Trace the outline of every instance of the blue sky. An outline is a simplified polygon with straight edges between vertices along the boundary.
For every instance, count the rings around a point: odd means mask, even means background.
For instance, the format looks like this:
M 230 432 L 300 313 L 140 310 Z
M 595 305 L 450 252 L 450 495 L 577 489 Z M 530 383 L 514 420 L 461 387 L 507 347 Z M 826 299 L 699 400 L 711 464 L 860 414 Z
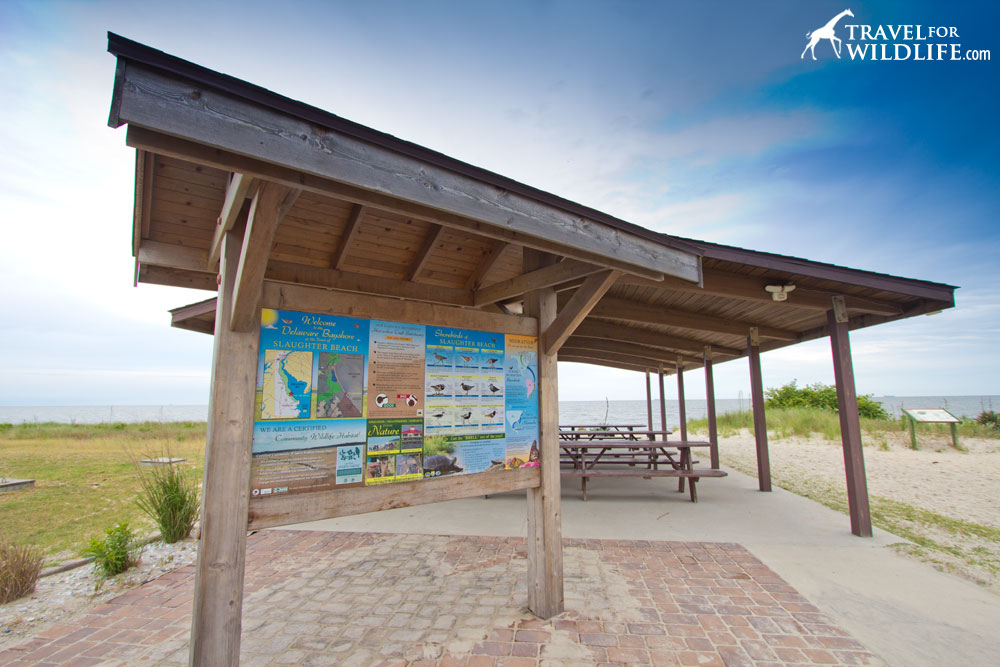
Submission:
M 279 10 L 259 3 L 159 2 L 0 3 L 0 78 L 7 102 L 0 110 L 0 206 L 5 240 L 0 249 L 5 318 L 0 327 L 1 405 L 205 403 L 211 352 L 209 336 L 169 329 L 166 309 L 206 297 L 205 293 L 131 284 L 130 242 L 133 152 L 124 146 L 124 132 L 106 127 L 115 59 L 105 52 L 108 30 L 651 228 L 685 236 L 961 286 L 957 309 L 857 332 L 852 336 L 859 392 L 881 394 L 998 394 L 1000 198 L 997 66 L 995 62 L 861 62 L 835 58 L 827 40 L 816 46 L 817 61 L 800 58 L 807 34 L 849 6 L 856 16 L 839 23 L 838 36 L 846 38 L 845 23 L 956 26 L 963 49 L 997 49 L 995 3 L 865 2 L 287 2 Z M 833 380 L 828 342 L 818 341 L 764 355 L 765 386 Z M 639 375 L 563 364 L 561 370 L 563 399 L 639 398 L 645 390 Z M 749 392 L 745 360 L 717 366 L 717 392 L 725 398 Z M 698 397 L 701 379 L 692 375 L 688 391 Z

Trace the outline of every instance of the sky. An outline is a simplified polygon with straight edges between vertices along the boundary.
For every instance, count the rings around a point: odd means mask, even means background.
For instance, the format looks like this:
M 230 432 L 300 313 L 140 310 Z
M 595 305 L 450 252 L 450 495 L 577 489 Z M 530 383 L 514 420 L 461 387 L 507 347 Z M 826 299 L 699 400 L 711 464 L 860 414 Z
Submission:
M 811 60 L 805 35 L 850 6 L 836 33 L 846 43 L 849 24 L 954 26 L 960 48 L 1000 53 L 995 30 L 1000 10 L 994 2 L 695 1 L 313 2 L 256 3 L 172 2 L 3 2 L 0 6 L 0 83 L 7 103 L 0 105 L 0 303 L 6 316 L 0 325 L 0 405 L 205 404 L 208 396 L 212 337 L 170 328 L 168 309 L 207 298 L 209 293 L 134 283 L 130 246 L 135 152 L 125 146 L 124 130 L 107 127 L 115 60 L 106 50 L 107 30 L 657 231 L 958 286 L 956 308 L 852 333 L 857 392 L 878 395 L 1000 395 L 1000 191 L 997 63 L 992 61 L 859 61 L 821 39 Z M 819 340 L 763 354 L 764 387 L 834 381 L 829 341 Z M 560 363 L 562 400 L 643 399 L 646 387 L 640 374 Z M 750 394 L 747 362 L 742 359 L 715 366 L 716 393 L 729 399 Z M 704 396 L 700 370 L 686 374 L 688 397 Z

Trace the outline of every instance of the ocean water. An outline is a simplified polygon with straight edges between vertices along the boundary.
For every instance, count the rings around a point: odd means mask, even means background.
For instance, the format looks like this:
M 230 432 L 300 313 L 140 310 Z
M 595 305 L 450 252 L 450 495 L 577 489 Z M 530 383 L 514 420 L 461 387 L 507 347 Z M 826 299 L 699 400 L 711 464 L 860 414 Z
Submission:
M 90 424 L 95 423 L 156 421 L 161 422 L 184 421 L 206 421 L 208 409 L 207 405 L 166 405 L 152 406 L 128 405 L 124 406 L 0 406 L 0 423 L 15 424 L 49 422 Z M 560 424 L 646 424 L 647 410 L 645 400 L 621 400 L 617 401 L 560 401 Z M 975 417 L 985 409 L 1000 409 L 1000 395 L 985 396 L 928 396 L 910 397 L 892 396 L 875 398 L 894 416 L 900 416 L 900 408 L 945 408 L 960 417 Z M 719 414 L 751 408 L 749 399 L 716 399 L 716 407 Z M 702 399 L 691 399 L 685 402 L 688 420 L 706 417 L 706 401 Z M 677 400 L 666 400 L 667 424 L 676 426 L 679 420 L 678 404 Z M 654 428 L 659 426 L 659 402 L 654 400 L 653 409 Z

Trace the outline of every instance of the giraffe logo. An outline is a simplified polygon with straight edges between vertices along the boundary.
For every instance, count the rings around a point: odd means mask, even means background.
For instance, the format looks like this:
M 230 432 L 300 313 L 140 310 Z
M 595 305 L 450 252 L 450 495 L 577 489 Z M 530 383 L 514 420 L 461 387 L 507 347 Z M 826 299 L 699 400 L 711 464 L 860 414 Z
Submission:
M 837 37 L 835 33 L 836 24 L 845 16 L 854 17 L 854 15 L 850 9 L 846 9 L 834 17 L 823 26 L 805 34 L 809 41 L 802 53 L 799 59 L 804 59 L 806 51 L 811 51 L 812 59 L 816 60 L 814 49 L 817 44 L 823 39 L 829 40 L 834 52 L 838 59 L 841 57 L 841 50 L 842 40 Z

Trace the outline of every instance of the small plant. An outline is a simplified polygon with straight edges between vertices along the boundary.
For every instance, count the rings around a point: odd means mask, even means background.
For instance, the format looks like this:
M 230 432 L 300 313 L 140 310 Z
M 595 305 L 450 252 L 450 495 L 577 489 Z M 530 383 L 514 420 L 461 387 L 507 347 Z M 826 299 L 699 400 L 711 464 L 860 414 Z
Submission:
M 10 543 L 0 539 L 0 604 L 5 604 L 30 594 L 34 592 L 42 564 L 42 556 L 39 550 L 32 546 Z
M 140 509 L 153 519 L 159 528 L 163 542 L 172 543 L 188 538 L 199 513 L 198 489 L 196 481 L 186 474 L 177 466 L 170 464 L 155 467 L 147 474 L 140 465 L 136 464 L 141 487 L 137 503 Z M 165 458 L 170 459 L 169 450 Z
M 836 388 L 831 385 L 816 383 L 799 388 L 796 380 L 777 388 L 770 388 L 765 391 L 765 408 L 814 408 L 837 412 L 838 406 Z M 857 400 L 859 416 L 864 418 L 873 419 L 888 420 L 889 416 L 885 409 L 869 395 L 858 395 Z
M 110 528 L 105 529 L 105 539 L 92 538 L 84 554 L 95 557 L 95 565 L 102 573 L 106 577 L 114 576 L 123 572 L 139 563 L 143 549 L 139 539 L 129 527 L 127 521 L 123 521 Z
M 981 425 L 991 428 L 995 430 L 1000 430 L 1000 414 L 992 410 L 983 410 L 976 419 L 976 422 Z

